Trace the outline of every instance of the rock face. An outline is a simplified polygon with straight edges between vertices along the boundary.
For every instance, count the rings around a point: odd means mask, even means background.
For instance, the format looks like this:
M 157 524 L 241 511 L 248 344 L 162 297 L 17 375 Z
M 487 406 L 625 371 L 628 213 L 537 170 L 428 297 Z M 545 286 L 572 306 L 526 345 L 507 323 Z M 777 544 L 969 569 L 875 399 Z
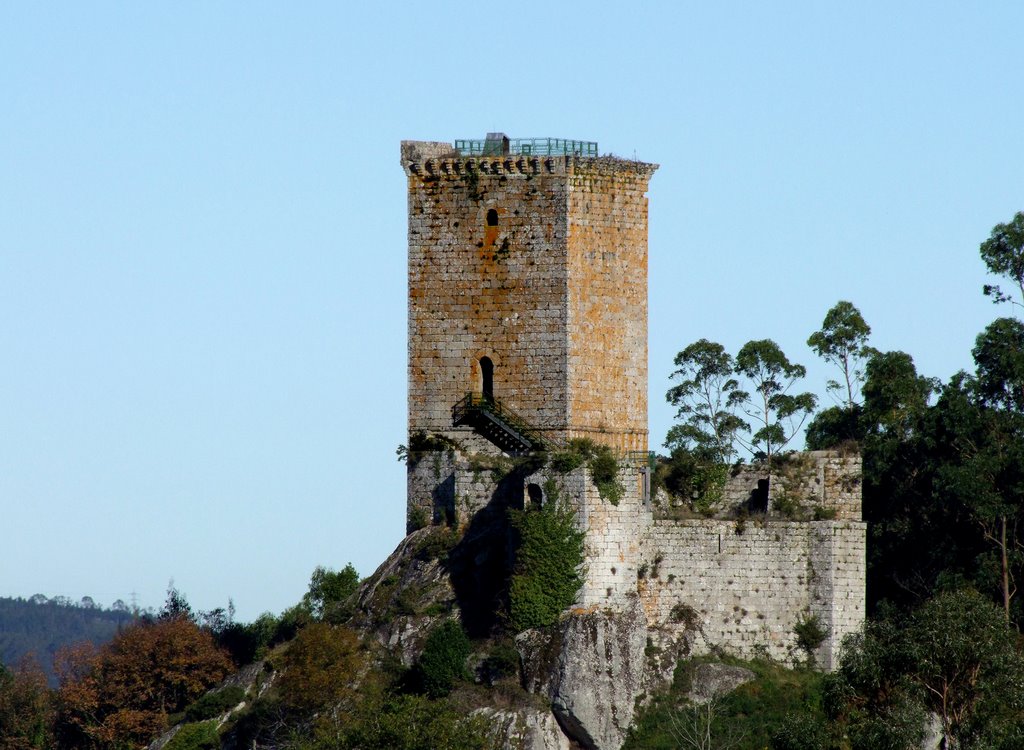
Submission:
M 553 715 L 547 711 L 525 709 L 517 711 L 505 710 L 483 709 L 477 713 L 488 718 L 498 736 L 503 739 L 502 750 L 573 750 L 569 739 L 564 735 Z
M 625 612 L 594 612 L 570 615 L 561 625 L 561 644 L 548 687 L 553 713 L 567 735 L 587 750 L 619 750 L 633 718 L 635 702 L 643 691 L 644 675 L 644 655 L 647 633 L 646 624 L 640 607 L 637 603 Z
M 755 674 L 750 670 L 742 667 L 713 663 L 698 665 L 694 671 L 691 688 L 688 696 L 694 704 L 702 705 L 730 692 L 755 678 Z

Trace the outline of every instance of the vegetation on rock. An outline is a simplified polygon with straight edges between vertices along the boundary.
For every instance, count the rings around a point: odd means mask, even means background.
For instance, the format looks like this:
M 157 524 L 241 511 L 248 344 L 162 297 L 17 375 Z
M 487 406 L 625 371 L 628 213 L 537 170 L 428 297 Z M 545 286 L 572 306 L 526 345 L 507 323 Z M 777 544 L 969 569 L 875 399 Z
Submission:
M 516 549 L 514 569 L 509 588 L 509 623 L 514 632 L 554 624 L 562 612 L 573 603 L 582 584 L 581 568 L 583 563 L 584 535 L 577 527 L 573 512 L 558 500 L 558 496 L 549 496 L 543 507 L 510 512 L 510 523 L 520 539 Z

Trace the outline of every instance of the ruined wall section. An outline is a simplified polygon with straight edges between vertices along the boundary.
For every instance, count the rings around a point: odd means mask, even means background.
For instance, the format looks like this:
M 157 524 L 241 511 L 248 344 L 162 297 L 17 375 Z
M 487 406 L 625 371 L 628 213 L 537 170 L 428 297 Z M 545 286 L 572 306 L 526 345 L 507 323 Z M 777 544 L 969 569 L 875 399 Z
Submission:
M 824 515 L 831 519 L 861 521 L 861 500 L 862 460 L 860 454 L 829 450 L 795 453 L 781 460 L 769 476 L 768 515 L 791 514 L 797 518 L 811 518 Z M 722 492 L 722 502 L 718 510 L 729 511 L 747 504 L 761 479 L 766 476 L 763 468 L 756 465 L 742 465 L 730 476 Z
M 594 159 L 574 161 L 569 177 L 568 242 L 568 331 L 569 417 L 572 437 L 588 437 L 623 450 L 647 451 L 648 444 L 647 419 L 647 274 L 648 220 L 646 191 L 657 165 L 614 159 Z
M 574 478 L 576 482 L 572 494 L 576 502 L 580 528 L 586 532 L 586 573 L 578 601 L 581 608 L 597 607 L 623 611 L 637 596 L 638 569 L 642 561 L 643 542 L 653 522 L 649 505 L 645 500 L 643 491 L 645 480 L 642 469 L 628 464 L 619 469 L 618 479 L 623 491 L 617 506 L 601 496 L 588 470 L 582 468 Z
M 794 628 L 799 620 L 815 614 L 828 630 L 828 636 L 816 653 L 817 663 L 828 670 L 834 667 L 843 636 L 858 629 L 864 618 L 864 553 L 865 523 L 845 521 L 767 521 L 738 525 L 736 521 L 711 519 L 677 522 L 656 520 L 644 546 L 650 573 L 640 583 L 641 601 L 651 625 L 671 632 L 696 626 L 702 635 L 696 645 L 706 651 L 715 645 L 745 658 L 765 653 L 778 660 L 795 661 L 805 656 L 797 649 Z
M 512 161 L 444 155 L 442 144 L 403 143 L 403 164 L 408 177 L 409 310 L 409 429 L 452 433 L 452 408 L 466 393 L 483 389 L 478 360 L 486 356 L 493 361 L 494 396 L 536 426 L 564 439 L 567 421 L 566 266 L 567 186 L 563 166 L 537 159 Z M 496 225 L 488 224 L 488 212 L 496 212 Z

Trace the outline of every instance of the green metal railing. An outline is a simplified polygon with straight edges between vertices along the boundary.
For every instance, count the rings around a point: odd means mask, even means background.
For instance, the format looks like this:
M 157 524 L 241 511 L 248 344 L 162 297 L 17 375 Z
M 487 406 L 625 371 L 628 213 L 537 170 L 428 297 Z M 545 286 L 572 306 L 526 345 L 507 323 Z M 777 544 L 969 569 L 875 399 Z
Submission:
M 554 138 L 522 138 L 518 139 L 509 139 L 509 154 L 548 156 L 564 155 L 598 156 L 598 143 L 594 142 Z M 464 155 L 471 156 L 504 155 L 502 151 L 502 141 L 481 139 L 454 140 L 454 147 Z
M 479 392 L 470 392 L 452 407 L 453 425 L 465 424 L 476 416 L 487 415 L 510 431 L 516 437 L 529 444 L 531 450 L 545 450 L 558 447 L 557 443 L 530 425 L 528 421 L 493 397 L 489 397 Z

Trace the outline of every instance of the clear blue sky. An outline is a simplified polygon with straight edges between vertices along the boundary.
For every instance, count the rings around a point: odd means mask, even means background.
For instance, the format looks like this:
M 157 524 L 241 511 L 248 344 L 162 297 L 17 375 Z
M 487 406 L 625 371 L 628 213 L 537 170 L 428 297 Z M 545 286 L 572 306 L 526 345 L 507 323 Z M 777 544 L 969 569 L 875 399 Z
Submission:
M 1022 95 L 1024 5 L 1016 2 L 716 3 L 96 3 L 4 3 L 0 13 L 0 595 L 90 595 L 105 605 L 136 592 L 140 605 L 159 606 L 171 577 L 195 606 L 209 609 L 234 600 L 242 620 L 297 602 L 316 564 L 372 571 L 404 533 L 404 471 L 393 452 L 405 438 L 405 178 L 398 163 L 399 140 L 480 137 L 488 131 L 597 140 L 602 151 L 661 163 L 650 189 L 650 372 L 652 445 L 659 444 L 672 419 L 663 397 L 674 353 L 700 336 L 719 340 L 734 351 L 748 339 L 773 337 L 793 359 L 811 367 L 807 386 L 820 391 L 828 375 L 804 344 L 832 303 L 852 299 L 873 327 L 876 347 L 910 351 L 923 373 L 944 378 L 969 365 L 973 337 L 1000 312 L 979 293 L 986 276 L 976 248 L 994 226 L 1023 208 Z

